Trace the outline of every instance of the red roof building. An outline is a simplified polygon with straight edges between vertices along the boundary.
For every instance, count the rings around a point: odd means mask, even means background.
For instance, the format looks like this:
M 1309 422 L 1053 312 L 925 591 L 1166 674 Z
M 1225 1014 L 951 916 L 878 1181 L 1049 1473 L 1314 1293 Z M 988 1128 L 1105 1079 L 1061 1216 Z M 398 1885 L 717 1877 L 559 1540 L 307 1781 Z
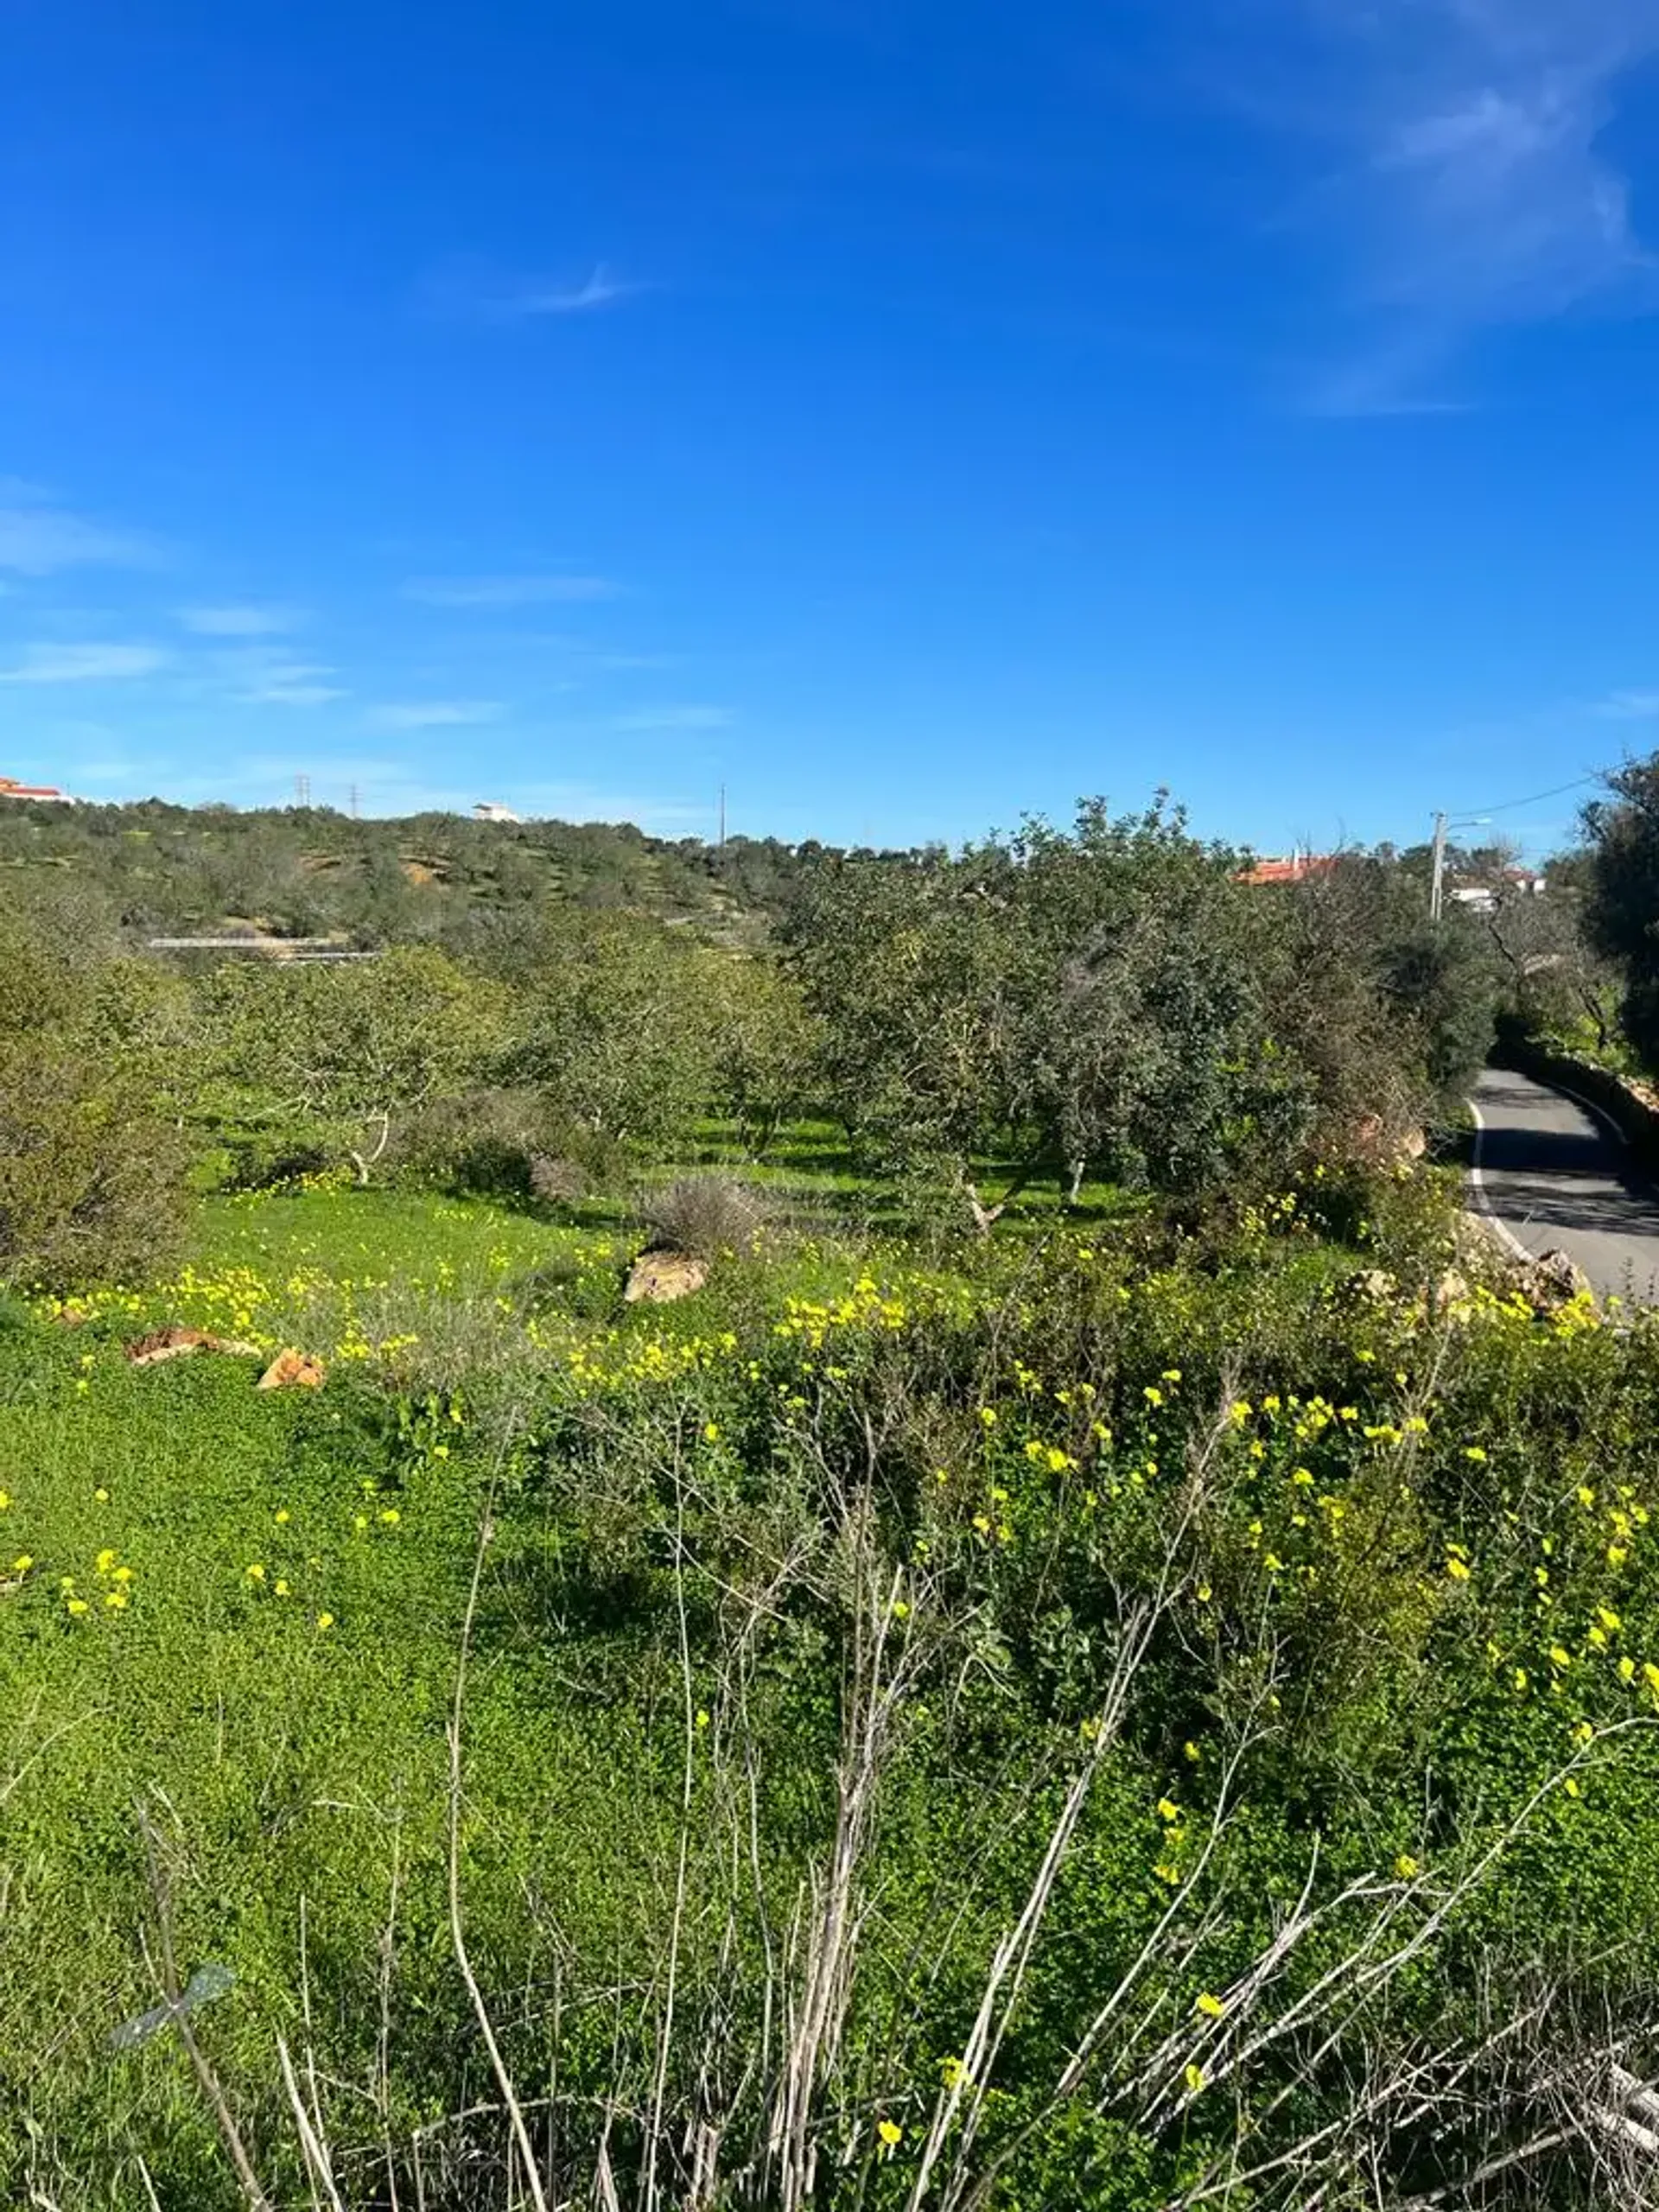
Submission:
M 1238 874 L 1235 880 L 1247 885 L 1259 885 L 1294 883 L 1328 874 L 1338 865 L 1337 857 L 1300 854 L 1288 857 L 1262 859 Z
M 10 777 L 0 776 L 0 798 L 10 798 L 22 800 L 74 804 L 70 796 L 56 787 L 26 785 Z

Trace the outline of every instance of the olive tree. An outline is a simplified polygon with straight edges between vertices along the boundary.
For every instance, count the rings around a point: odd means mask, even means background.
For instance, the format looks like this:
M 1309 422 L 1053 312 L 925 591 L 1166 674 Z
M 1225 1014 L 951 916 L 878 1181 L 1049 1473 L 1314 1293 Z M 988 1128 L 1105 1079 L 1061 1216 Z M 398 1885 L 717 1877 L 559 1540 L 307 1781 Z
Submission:
M 459 1091 L 502 1041 L 507 1005 L 501 988 L 429 947 L 404 946 L 361 962 L 228 968 L 212 977 L 203 995 L 213 1111 L 231 1128 L 259 1133 L 302 1154 L 308 1148 L 351 1161 L 361 1183 L 385 1153 L 395 1124 L 435 1098 Z

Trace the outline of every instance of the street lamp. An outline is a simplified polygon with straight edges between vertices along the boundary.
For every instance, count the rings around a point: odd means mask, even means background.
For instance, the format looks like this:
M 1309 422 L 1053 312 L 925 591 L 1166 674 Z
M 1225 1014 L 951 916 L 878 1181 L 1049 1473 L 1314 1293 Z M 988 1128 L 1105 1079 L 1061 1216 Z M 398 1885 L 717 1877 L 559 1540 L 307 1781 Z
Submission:
M 1486 824 L 1491 817 L 1485 815 L 1451 818 L 1442 810 L 1435 814 L 1430 897 L 1430 919 L 1437 924 L 1443 917 L 1443 885 L 1447 830 Z

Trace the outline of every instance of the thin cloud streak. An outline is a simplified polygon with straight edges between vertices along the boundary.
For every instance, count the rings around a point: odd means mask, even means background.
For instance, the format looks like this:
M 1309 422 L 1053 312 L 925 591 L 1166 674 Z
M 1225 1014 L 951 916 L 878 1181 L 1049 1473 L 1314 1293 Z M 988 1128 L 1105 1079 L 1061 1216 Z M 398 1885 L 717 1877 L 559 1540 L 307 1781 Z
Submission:
M 257 638 L 283 633 L 298 626 L 302 618 L 297 610 L 283 605 L 234 604 L 185 607 L 178 610 L 177 619 L 184 628 L 197 635 L 224 639 Z
M 688 732 L 715 730 L 728 727 L 733 718 L 727 710 L 718 707 L 704 705 L 684 705 L 642 709 L 614 717 L 611 727 L 620 733 Z
M 22 664 L 0 671 L 0 682 L 20 684 L 49 684 L 90 682 L 123 682 L 146 677 L 168 666 L 171 657 L 164 649 L 150 645 L 97 643 L 73 645 L 35 644 L 24 646 Z
M 411 731 L 418 729 L 481 725 L 499 721 L 505 710 L 502 702 L 491 701 L 433 701 L 379 705 L 370 709 L 365 719 L 370 727 L 390 731 Z
M 1659 691 L 1645 690 L 1621 690 L 1612 694 L 1592 707 L 1590 711 L 1599 719 L 1616 721 L 1638 721 L 1659 717 Z
M 589 575 L 556 573 L 415 579 L 404 584 L 402 595 L 423 604 L 454 608 L 509 609 L 540 604 L 574 604 L 595 602 L 617 596 L 618 587 L 607 579 Z
M 448 260 L 427 273 L 417 288 L 417 297 L 428 311 L 444 316 L 505 323 L 548 317 L 572 317 L 602 312 L 653 288 L 646 283 L 618 276 L 607 263 L 597 261 L 580 281 L 556 280 L 542 275 L 503 270 L 475 257 L 464 256 Z
M 1444 394 L 1442 382 L 1481 332 L 1533 325 L 1590 308 L 1645 311 L 1659 305 L 1659 266 L 1637 232 L 1629 188 L 1605 138 L 1626 76 L 1659 51 L 1659 0 L 1608 0 L 1572 7 L 1559 0 L 1430 0 L 1381 9 L 1354 0 L 1296 0 L 1305 58 L 1320 86 L 1319 127 L 1336 130 L 1339 164 L 1318 197 L 1316 223 L 1328 229 L 1348 270 L 1342 314 L 1355 333 L 1346 356 L 1313 380 L 1305 402 L 1313 413 L 1369 415 L 1459 411 L 1469 403 Z
M 501 301 L 499 312 L 527 318 L 548 315 L 563 316 L 586 314 L 606 308 L 639 292 L 644 287 L 614 278 L 603 263 L 596 264 L 583 283 L 574 288 L 545 288 L 532 284 Z
M 97 524 L 55 505 L 22 503 L 15 495 L 27 487 L 12 486 L 12 503 L 0 505 L 0 569 L 36 578 L 76 567 L 143 567 L 155 565 L 160 556 L 155 543 L 139 535 Z

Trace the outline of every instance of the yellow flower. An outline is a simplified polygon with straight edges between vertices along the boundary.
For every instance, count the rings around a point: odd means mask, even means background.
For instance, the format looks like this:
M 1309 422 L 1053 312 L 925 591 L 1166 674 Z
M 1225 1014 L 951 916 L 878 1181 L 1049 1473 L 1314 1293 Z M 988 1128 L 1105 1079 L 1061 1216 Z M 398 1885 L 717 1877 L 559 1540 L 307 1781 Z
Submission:
M 283 1508 L 276 1510 L 274 1516 L 275 1522 L 278 1525 L 284 1525 L 288 1523 L 290 1518 L 289 1509 Z
M 331 1612 L 324 1611 L 316 1616 L 315 1627 L 321 1631 L 327 1631 L 334 1625 L 334 1617 Z
M 1159 1817 L 1167 1822 L 1178 1821 L 1180 1816 L 1179 1808 L 1166 1796 L 1159 1800 L 1155 1809 Z
M 399 1525 L 401 1519 L 400 1511 L 395 1508 L 388 1508 L 381 1512 L 379 1518 L 382 1523 L 390 1526 Z
M 1618 1672 L 1622 1680 L 1628 1683 L 1633 1679 L 1636 1670 L 1636 1663 L 1633 1658 L 1626 1656 L 1620 1658 L 1618 1664 Z
M 1162 1405 L 1164 1402 L 1162 1392 L 1154 1385 L 1144 1386 L 1143 1395 L 1148 1403 L 1155 1408 Z
M 127 1592 L 121 1588 L 117 1588 L 105 1592 L 105 1602 L 107 1608 L 117 1610 L 125 1610 L 130 1602 Z
M 95 1564 L 97 1573 L 101 1576 L 107 1576 L 116 1563 L 118 1554 L 112 1548 L 105 1548 L 98 1554 Z
M 1580 1719 L 1575 1726 L 1573 1732 L 1573 1740 L 1581 1745 L 1587 1744 L 1593 1740 L 1595 1732 L 1592 1725 L 1586 1719 Z
M 1184 1744 L 1183 1750 L 1185 1758 L 1191 1763 L 1198 1763 L 1203 1756 L 1199 1748 L 1195 1742 L 1188 1741 Z
M 1194 2063 L 1188 2063 L 1185 2069 L 1184 2079 L 1186 2088 L 1191 2094 L 1196 2095 L 1203 2091 L 1206 2084 L 1206 2077 L 1202 2069 Z
M 705 1440 L 711 1443 L 718 1441 L 721 1434 L 719 1425 L 711 1420 L 705 1424 L 702 1433 Z
M 87 1601 L 79 1598 L 71 1597 L 67 1601 L 67 1610 L 70 1615 L 78 1617 L 86 1614 L 88 1609 Z
M 35 1564 L 32 1555 L 25 1554 L 18 1556 L 13 1562 L 13 1572 L 20 1575 L 28 1573 Z
M 1650 1690 L 1659 1694 L 1659 1666 L 1656 1666 L 1652 1662 L 1643 1662 L 1642 1670 L 1643 1678 Z
M 1524 1669 L 1517 1667 L 1513 1672 L 1513 1685 L 1517 1693 L 1525 1693 L 1529 1684 L 1529 1675 Z
M 1467 1581 L 1471 1576 L 1471 1570 L 1465 1562 L 1455 1557 L 1449 1557 L 1446 1563 L 1446 1572 L 1450 1578 L 1459 1581 Z
M 1551 1647 L 1548 1656 L 1553 1665 L 1558 1668 L 1565 1668 L 1572 1663 L 1570 1655 L 1560 1643 Z
M 1421 1872 L 1421 1864 L 1412 1854 L 1402 1853 L 1395 1862 L 1395 1872 L 1401 1879 L 1409 1880 L 1415 1878 Z
M 256 1562 L 248 1565 L 245 1571 L 245 1577 L 249 1581 L 257 1584 L 265 1581 L 266 1569 L 263 1564 Z
M 1205 1605 L 1211 1602 L 1212 1593 L 1211 1586 L 1206 1583 L 1198 1585 L 1195 1593 L 1198 1602 Z
M 130 1566 L 122 1565 L 114 1568 L 111 1578 L 118 1585 L 128 1585 L 133 1580 L 134 1571 Z
M 109 1502 L 110 1494 L 107 1489 L 103 1487 L 98 1487 L 94 1492 L 95 1502 L 105 1503 Z
M 1206 1991 L 1197 1998 L 1194 2007 L 1195 2012 L 1209 2019 L 1220 2019 L 1226 2010 L 1224 1999 Z
M 274 1584 L 275 1594 L 279 1597 L 286 1597 L 291 1594 L 289 1584 L 286 1579 L 278 1578 Z
M 995 1408 L 990 1407 L 981 1407 L 978 1416 L 983 1427 L 988 1429 L 996 1425 L 998 1416 Z
M 1577 1798 L 1581 1796 L 1580 1786 L 1575 1778 L 1569 1777 L 1563 1783 L 1564 1790 L 1570 1796 Z
M 890 2155 L 901 2141 L 903 2131 L 899 2125 L 889 2120 L 884 2119 L 878 2125 L 877 2133 L 887 2155 Z
M 1474 1464 L 1485 1464 L 1488 1455 L 1484 1449 L 1478 1446 L 1465 1447 L 1464 1457 Z

